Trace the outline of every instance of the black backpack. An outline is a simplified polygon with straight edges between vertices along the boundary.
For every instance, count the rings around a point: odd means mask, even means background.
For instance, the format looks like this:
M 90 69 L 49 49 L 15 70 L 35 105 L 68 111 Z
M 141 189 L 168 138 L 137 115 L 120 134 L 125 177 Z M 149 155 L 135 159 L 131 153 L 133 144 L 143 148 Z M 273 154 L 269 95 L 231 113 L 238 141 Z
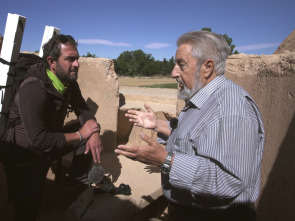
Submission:
M 7 85 L 0 85 L 0 90 L 5 89 L 5 93 L 4 97 L 1 97 L 2 108 L 1 112 L 0 123 L 0 161 L 2 156 L 5 148 L 4 137 L 7 130 L 12 127 L 20 123 L 21 123 L 21 119 L 15 120 L 17 121 L 12 122 L 8 120 L 9 115 L 10 107 L 13 101 L 15 95 L 18 89 L 21 84 L 28 76 L 27 71 L 31 66 L 35 64 L 44 62 L 42 58 L 34 54 L 20 53 L 17 62 L 11 63 L 13 62 L 8 62 L 0 58 L 0 62 L 10 66 L 9 72 L 6 74 L 8 75 L 7 80 Z

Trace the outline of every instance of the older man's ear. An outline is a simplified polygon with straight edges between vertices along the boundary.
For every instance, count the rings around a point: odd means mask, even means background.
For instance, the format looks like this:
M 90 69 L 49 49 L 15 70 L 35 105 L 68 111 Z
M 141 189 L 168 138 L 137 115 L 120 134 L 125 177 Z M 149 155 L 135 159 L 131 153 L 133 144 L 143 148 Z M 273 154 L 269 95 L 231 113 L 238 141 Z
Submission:
M 202 64 L 201 71 L 201 77 L 203 81 L 205 84 L 205 85 L 207 84 L 217 76 L 215 70 L 215 65 L 214 60 L 210 59 L 208 59 Z

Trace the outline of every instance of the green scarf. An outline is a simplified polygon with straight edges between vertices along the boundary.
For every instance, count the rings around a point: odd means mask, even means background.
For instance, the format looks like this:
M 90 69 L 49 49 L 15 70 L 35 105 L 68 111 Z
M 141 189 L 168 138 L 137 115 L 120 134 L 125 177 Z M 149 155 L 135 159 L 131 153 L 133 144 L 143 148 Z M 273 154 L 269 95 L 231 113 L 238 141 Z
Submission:
M 62 95 L 64 95 L 65 91 L 66 93 L 67 87 L 65 87 L 55 74 L 54 74 L 48 69 L 46 69 L 48 77 L 50 78 L 53 84 L 53 85 L 58 92 Z

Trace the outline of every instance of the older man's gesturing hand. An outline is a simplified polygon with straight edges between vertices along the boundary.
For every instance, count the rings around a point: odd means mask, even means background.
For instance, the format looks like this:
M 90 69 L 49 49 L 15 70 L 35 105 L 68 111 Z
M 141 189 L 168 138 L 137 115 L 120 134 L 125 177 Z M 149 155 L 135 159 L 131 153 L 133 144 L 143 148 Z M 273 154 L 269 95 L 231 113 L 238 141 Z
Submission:
M 140 135 L 142 140 L 144 140 L 147 144 L 148 145 L 140 146 L 119 145 L 115 151 L 115 153 L 119 154 L 134 160 L 150 165 L 161 166 L 165 160 L 166 154 L 167 156 L 167 152 L 158 142 L 154 141 L 148 136 L 142 133 Z
M 129 112 L 124 115 L 129 118 L 129 121 L 134 123 L 135 126 L 142 127 L 148 129 L 155 129 L 155 128 L 157 125 L 157 119 L 156 115 L 154 111 L 149 105 L 145 103 L 144 105 L 147 111 L 148 112 L 144 112 L 133 110 L 129 110 L 127 111 Z

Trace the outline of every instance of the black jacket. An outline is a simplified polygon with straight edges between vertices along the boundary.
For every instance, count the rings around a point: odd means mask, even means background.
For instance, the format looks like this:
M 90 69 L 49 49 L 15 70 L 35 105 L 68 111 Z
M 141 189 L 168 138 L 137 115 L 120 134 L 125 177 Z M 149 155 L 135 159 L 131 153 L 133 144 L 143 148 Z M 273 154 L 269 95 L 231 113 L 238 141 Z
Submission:
M 62 97 L 54 87 L 51 81 L 47 76 L 45 64 L 39 63 L 31 67 L 28 72 L 30 76 L 22 83 L 15 97 L 11 107 L 9 118 L 14 119 L 20 118 L 22 122 L 8 131 L 5 138 L 6 142 L 25 148 L 27 148 L 38 151 L 46 152 L 56 148 L 60 149 L 64 147 L 66 142 L 65 136 L 61 133 L 69 106 L 70 105 L 79 119 L 82 126 L 88 119 L 95 119 L 93 115 L 88 108 L 82 95 L 78 84 L 76 81 L 69 84 L 66 92 Z

